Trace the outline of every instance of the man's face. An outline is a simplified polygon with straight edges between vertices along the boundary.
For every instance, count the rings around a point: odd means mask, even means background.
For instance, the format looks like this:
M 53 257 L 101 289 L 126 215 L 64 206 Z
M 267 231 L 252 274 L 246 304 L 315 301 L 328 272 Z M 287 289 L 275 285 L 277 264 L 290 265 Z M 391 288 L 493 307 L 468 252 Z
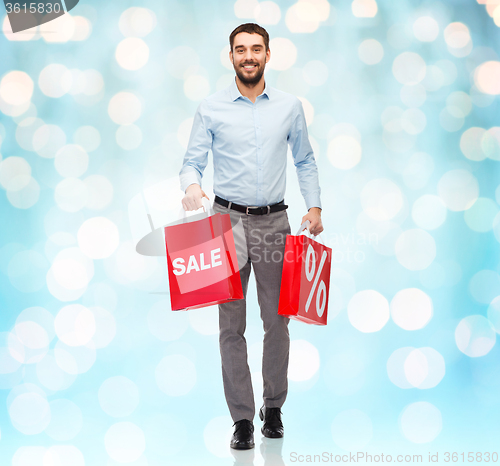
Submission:
M 234 38 L 233 51 L 230 51 L 230 58 L 236 73 L 238 77 L 244 84 L 251 85 L 257 84 L 263 76 L 265 65 L 269 60 L 270 56 L 270 50 L 266 51 L 263 37 L 259 34 L 251 34 L 243 32 L 237 34 Z

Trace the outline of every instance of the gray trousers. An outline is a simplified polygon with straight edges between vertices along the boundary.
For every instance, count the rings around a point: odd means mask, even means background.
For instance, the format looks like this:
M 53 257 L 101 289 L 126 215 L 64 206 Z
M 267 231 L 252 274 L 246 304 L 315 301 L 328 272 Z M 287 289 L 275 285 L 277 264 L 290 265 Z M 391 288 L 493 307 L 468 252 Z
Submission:
M 219 336 L 224 392 L 231 416 L 234 422 L 243 419 L 253 420 L 255 413 L 255 405 L 250 372 L 247 360 L 247 346 L 244 334 L 246 326 L 246 297 L 251 267 L 254 271 L 260 312 L 264 330 L 262 369 L 263 383 L 263 397 L 265 406 L 270 408 L 277 407 L 281 408 L 285 401 L 288 387 L 287 376 L 290 340 L 288 329 L 289 318 L 277 315 L 286 235 L 290 233 L 290 227 L 286 211 L 276 212 L 266 215 L 247 215 L 214 203 L 214 211 L 230 215 L 234 236 L 243 291 L 245 299 L 219 305 Z

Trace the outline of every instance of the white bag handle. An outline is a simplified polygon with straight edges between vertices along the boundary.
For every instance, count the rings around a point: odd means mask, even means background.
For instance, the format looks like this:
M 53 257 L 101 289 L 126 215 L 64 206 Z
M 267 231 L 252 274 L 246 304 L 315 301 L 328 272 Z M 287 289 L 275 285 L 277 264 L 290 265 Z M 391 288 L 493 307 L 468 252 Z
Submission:
M 179 219 L 183 220 L 184 223 L 193 221 L 208 217 L 214 214 L 210 201 L 207 198 L 203 197 L 201 198 L 202 206 L 198 209 L 193 211 L 189 211 L 193 213 L 188 216 L 186 211 L 182 206 L 178 214 Z M 188 217 L 196 217 L 191 220 L 187 220 Z M 204 211 L 199 212 L 201 208 Z
M 296 235 L 297 236 L 301 234 L 303 234 L 316 241 L 320 240 L 320 241 L 324 246 L 325 244 L 323 238 L 318 234 L 319 235 L 314 235 L 310 232 L 309 227 L 311 222 L 307 219 L 300 227 Z

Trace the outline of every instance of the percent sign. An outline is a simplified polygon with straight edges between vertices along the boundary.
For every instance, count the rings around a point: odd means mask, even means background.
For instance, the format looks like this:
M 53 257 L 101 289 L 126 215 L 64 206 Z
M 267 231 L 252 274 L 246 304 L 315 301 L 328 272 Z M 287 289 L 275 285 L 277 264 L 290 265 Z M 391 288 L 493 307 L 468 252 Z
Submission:
M 307 313 L 315 291 L 324 265 L 327 257 L 327 252 L 323 251 L 317 273 L 315 276 L 316 268 L 316 256 L 313 247 L 309 243 L 307 251 L 305 267 L 306 279 L 310 282 L 314 279 L 312 287 L 306 303 L 305 310 Z M 324 280 L 321 280 L 316 295 L 316 308 L 318 316 L 321 317 L 324 311 L 326 304 L 326 286 Z M 320 306 L 321 295 L 323 295 L 323 299 Z

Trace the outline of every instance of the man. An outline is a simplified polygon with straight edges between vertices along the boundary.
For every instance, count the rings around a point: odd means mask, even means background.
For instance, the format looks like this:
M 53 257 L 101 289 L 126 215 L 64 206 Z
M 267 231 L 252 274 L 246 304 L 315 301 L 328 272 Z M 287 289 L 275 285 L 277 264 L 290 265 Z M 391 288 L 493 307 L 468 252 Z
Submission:
M 318 235 L 323 229 L 317 168 L 308 138 L 303 109 L 300 100 L 291 95 L 267 86 L 264 77 L 265 64 L 270 60 L 269 37 L 265 29 L 253 23 L 239 25 L 231 34 L 229 56 L 236 73 L 235 81 L 226 89 L 210 96 L 201 102 L 195 116 L 188 147 L 180 174 L 181 186 L 185 193 L 182 203 L 185 210 L 196 210 L 202 206 L 202 198 L 207 196 L 201 188 L 201 179 L 211 148 L 214 159 L 214 211 L 229 214 L 233 226 L 239 222 L 243 224 L 242 233 L 235 236 L 241 280 L 245 299 L 219 305 L 220 348 L 225 396 L 235 428 L 230 447 L 237 449 L 254 448 L 253 423 L 255 408 L 244 333 L 246 324 L 246 296 L 250 270 L 254 270 L 261 316 L 264 327 L 263 357 L 262 372 L 264 384 L 263 398 L 264 404 L 259 413 L 264 423 L 261 433 L 268 438 L 279 438 L 283 436 L 281 409 L 287 394 L 287 375 L 289 352 L 288 318 L 278 315 L 278 309 L 285 236 L 291 232 L 284 202 L 287 146 L 291 148 L 300 186 L 308 211 L 301 221 L 309 220 L 311 233 Z

